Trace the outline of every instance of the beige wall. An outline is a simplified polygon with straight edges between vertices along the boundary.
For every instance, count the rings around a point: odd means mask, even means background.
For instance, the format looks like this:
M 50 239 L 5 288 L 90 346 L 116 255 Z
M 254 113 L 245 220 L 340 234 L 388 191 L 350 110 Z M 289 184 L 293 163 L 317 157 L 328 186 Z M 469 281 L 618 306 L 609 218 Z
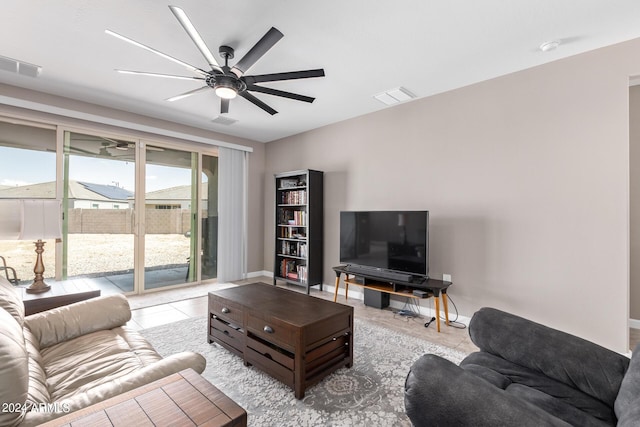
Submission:
M 640 74 L 640 39 L 574 57 L 360 117 L 268 144 L 266 154 L 266 177 L 281 171 L 309 168 L 325 170 L 325 284 L 333 284 L 332 266 L 338 264 L 339 211 L 350 209 L 430 209 L 430 267 L 433 278 L 449 273 L 455 285 L 449 291 L 462 315 L 470 316 L 481 306 L 492 306 L 522 315 L 581 336 L 622 352 L 628 348 L 629 143 L 628 96 L 629 75 Z M 273 197 L 265 198 L 265 269 L 273 270 Z M 265 179 L 265 194 L 273 195 L 273 179 Z
M 630 269 L 630 318 L 640 321 L 640 261 L 638 257 L 640 256 L 640 86 L 631 86 L 630 91 L 630 163 L 630 256 L 631 260 Z

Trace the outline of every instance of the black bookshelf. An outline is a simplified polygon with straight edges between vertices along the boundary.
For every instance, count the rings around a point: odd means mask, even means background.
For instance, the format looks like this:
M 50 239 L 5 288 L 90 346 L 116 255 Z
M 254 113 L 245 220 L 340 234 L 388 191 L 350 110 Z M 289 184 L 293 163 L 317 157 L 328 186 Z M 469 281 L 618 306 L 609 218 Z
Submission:
M 315 170 L 301 170 L 275 174 L 275 245 L 274 286 L 278 280 L 297 285 L 305 286 L 308 295 L 311 286 L 319 285 L 322 291 L 323 259 L 323 172 Z

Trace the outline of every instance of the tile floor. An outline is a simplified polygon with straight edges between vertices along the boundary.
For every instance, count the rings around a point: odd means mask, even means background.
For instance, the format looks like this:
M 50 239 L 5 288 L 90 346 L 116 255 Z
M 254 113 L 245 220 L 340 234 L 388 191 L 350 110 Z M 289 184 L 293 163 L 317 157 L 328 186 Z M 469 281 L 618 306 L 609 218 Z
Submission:
M 208 303 L 207 294 L 210 290 L 220 289 L 227 286 L 213 284 L 209 285 L 163 291 L 140 296 L 133 296 L 129 298 L 132 309 L 132 319 L 129 325 L 136 329 L 143 329 L 161 325 L 193 317 L 206 316 Z M 366 320 L 375 324 L 451 348 L 469 353 L 478 350 L 470 339 L 467 330 L 441 324 L 441 333 L 437 332 L 435 322 L 426 329 L 424 325 L 426 318 L 409 318 L 394 314 L 396 310 L 386 309 L 381 310 L 376 308 L 365 306 L 362 300 L 351 298 L 345 302 L 343 295 L 339 295 L 338 302 L 345 303 L 354 307 L 355 318 Z M 633 349 L 640 341 L 640 329 L 630 329 L 630 348 Z M 317 297 L 333 300 L 333 294 L 313 287 L 310 294 Z M 267 283 L 272 283 L 272 279 L 267 277 L 260 277 L 234 283 L 240 285 L 260 281 Z M 295 286 L 285 287 L 304 293 L 304 288 Z
M 409 318 L 397 315 L 390 309 L 381 310 L 376 308 L 365 306 L 362 301 L 354 298 L 345 301 L 341 294 L 338 301 L 353 306 L 356 319 L 363 319 L 387 328 L 465 352 L 475 351 L 477 349 L 470 340 L 466 329 L 460 329 L 453 327 L 447 327 L 442 321 L 440 334 L 437 332 L 435 322 L 427 328 L 424 327 L 425 319 L 419 318 Z M 208 300 L 206 295 L 193 297 L 171 302 L 165 302 L 155 305 L 145 303 L 153 299 L 158 300 L 160 292 L 142 296 L 130 297 L 132 307 L 132 319 L 129 325 L 136 329 L 143 329 L 182 320 L 191 317 L 206 316 Z M 311 295 L 333 301 L 333 293 L 312 288 Z M 235 283 L 240 285 L 253 282 L 262 281 L 266 283 L 271 283 L 273 279 L 266 277 L 261 277 Z M 284 286 L 293 290 L 304 292 L 305 288 L 294 286 Z M 176 289 L 175 294 L 183 293 Z

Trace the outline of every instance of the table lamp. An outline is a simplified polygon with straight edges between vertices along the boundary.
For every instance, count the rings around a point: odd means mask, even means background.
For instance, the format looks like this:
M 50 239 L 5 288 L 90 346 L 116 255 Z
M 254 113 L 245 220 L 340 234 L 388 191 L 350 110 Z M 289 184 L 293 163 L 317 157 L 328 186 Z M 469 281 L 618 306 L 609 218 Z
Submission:
M 43 239 L 57 238 L 61 238 L 62 234 L 61 227 L 61 205 L 59 201 L 55 200 L 21 200 L 21 228 L 19 238 L 21 240 L 35 239 L 35 251 L 37 255 L 36 262 L 34 269 L 35 277 L 33 283 L 25 289 L 27 293 L 41 293 L 50 290 L 50 285 L 46 284 L 43 279 L 43 274 L 45 270 L 41 255 L 44 251 L 44 244 Z

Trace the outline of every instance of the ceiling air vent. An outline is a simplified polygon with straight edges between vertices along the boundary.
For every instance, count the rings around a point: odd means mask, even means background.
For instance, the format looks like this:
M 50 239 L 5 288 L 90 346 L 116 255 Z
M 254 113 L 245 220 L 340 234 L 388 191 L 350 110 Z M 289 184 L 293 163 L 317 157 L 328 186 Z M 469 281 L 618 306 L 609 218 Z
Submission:
M 211 121 L 214 123 L 225 125 L 231 125 L 237 122 L 237 120 L 235 119 L 230 118 L 222 116 L 217 116 L 216 118 Z
M 42 67 L 24 62 L 19 61 L 11 58 L 0 56 L 0 70 L 11 72 L 30 77 L 36 77 L 41 73 Z
M 406 89 L 402 87 L 392 89 L 385 92 L 379 93 L 373 97 L 386 105 L 393 105 L 398 103 L 407 101 L 415 98 L 415 95 L 414 95 Z

